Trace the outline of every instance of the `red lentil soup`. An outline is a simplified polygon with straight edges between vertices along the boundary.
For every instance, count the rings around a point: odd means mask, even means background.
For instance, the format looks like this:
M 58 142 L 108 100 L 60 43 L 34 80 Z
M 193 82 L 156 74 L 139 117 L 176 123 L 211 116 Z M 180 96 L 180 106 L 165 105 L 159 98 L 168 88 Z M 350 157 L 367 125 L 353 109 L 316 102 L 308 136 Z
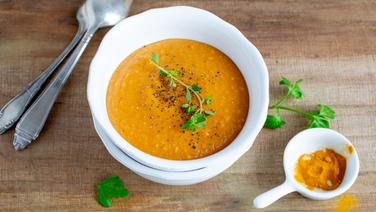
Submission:
M 236 138 L 243 126 L 247 116 L 249 104 L 249 96 L 245 81 L 236 65 L 224 53 L 209 45 L 196 41 L 184 39 L 167 39 L 140 48 L 124 59 L 113 74 L 107 92 L 107 110 L 111 123 L 121 136 L 138 149 L 148 154 L 162 158 L 176 160 L 185 160 L 201 158 L 215 153 L 226 147 Z M 194 132 L 188 129 L 183 130 L 182 126 L 190 117 L 180 106 L 186 102 L 185 94 L 186 89 L 181 86 L 171 87 L 167 78 L 161 74 L 158 68 L 151 63 L 150 57 L 153 52 L 157 53 L 164 68 L 181 72 L 179 79 L 187 84 L 193 85 L 197 83 L 201 88 L 200 94 L 205 97 L 210 95 L 212 99 L 211 104 L 204 106 L 216 114 L 206 120 L 205 127 Z

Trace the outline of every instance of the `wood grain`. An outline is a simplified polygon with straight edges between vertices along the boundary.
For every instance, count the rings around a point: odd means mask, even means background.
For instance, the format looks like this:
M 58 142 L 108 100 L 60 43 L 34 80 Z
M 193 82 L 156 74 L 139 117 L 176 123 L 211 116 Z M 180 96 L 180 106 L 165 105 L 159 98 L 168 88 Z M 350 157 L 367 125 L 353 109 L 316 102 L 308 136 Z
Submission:
M 197 185 L 180 187 L 160 185 L 143 179 L 121 165 L 110 156 L 94 131 L 86 98 L 86 86 L 88 66 L 106 30 L 102 30 L 97 33 L 61 94 L 53 110 L 46 127 L 37 142 L 24 151 L 15 153 L 11 144 L 13 129 L 0 137 L 0 211 L 97 211 L 104 210 L 96 203 L 94 185 L 108 175 L 115 174 L 121 177 L 132 194 L 129 199 L 114 200 L 112 210 L 151 211 L 253 211 L 251 203 L 256 195 L 282 182 L 284 178 L 282 163 L 283 150 L 288 140 L 305 126 L 306 122 L 296 115 L 287 115 L 288 125 L 280 130 L 263 130 L 257 138 L 252 148 L 237 163 L 220 175 L 206 182 Z M 376 0 L 342 1 L 329 0 L 315 1 L 291 0 L 287 1 L 207 0 L 171 0 L 163 1 L 135 0 L 131 14 L 136 14 L 150 8 L 178 5 L 189 5 L 209 10 L 238 27 L 259 49 L 265 58 L 270 73 L 271 99 L 278 97 L 282 91 L 278 85 L 278 78 L 283 75 L 295 80 L 301 78 L 305 80 L 303 86 L 306 96 L 302 102 L 296 103 L 297 108 L 311 109 L 318 103 L 325 103 L 334 107 L 339 117 L 333 122 L 333 128 L 344 134 L 353 142 L 360 156 L 361 168 L 357 181 L 349 192 L 358 200 L 356 211 L 373 211 L 376 207 L 376 93 Z M 82 0 L 0 0 L 0 106 L 6 102 L 53 61 L 56 56 L 63 50 L 75 33 L 77 25 L 74 15 Z M 311 201 L 293 192 L 264 211 L 335 211 L 338 199 L 323 201 Z

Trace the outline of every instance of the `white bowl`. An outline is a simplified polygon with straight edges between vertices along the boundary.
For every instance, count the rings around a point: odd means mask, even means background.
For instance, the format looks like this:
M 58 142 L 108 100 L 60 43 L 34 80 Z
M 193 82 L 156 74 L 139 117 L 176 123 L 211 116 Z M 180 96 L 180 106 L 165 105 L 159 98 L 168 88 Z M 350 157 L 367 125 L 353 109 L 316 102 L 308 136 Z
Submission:
M 198 170 L 181 172 L 171 172 L 163 171 L 151 168 L 141 164 L 131 158 L 119 149 L 116 145 L 111 142 L 111 140 L 98 123 L 93 116 L 94 126 L 98 134 L 109 153 L 119 162 L 130 169 L 137 174 L 151 181 L 163 184 L 172 185 L 187 185 L 199 183 L 209 179 L 217 175 L 225 170 L 233 164 L 237 160 L 230 161 L 229 163 L 225 163 L 219 164 L 215 166 L 203 168 Z
M 109 31 L 104 38 L 90 66 L 87 91 L 89 104 L 92 114 L 115 145 L 128 155 L 141 163 L 153 168 L 170 171 L 183 171 L 199 169 L 227 162 L 244 154 L 252 145 L 254 140 L 261 129 L 266 118 L 269 98 L 268 89 L 269 84 L 267 68 L 263 59 L 257 48 L 244 37 L 236 28 L 208 11 L 190 7 L 181 6 L 158 9 L 153 9 L 123 20 Z M 108 85 L 112 74 L 121 62 L 130 54 L 144 45 L 168 38 L 184 38 L 204 42 L 217 48 L 230 57 L 240 70 L 247 84 L 250 97 L 250 104 L 247 118 L 244 126 L 237 138 L 226 148 L 214 154 L 204 158 L 184 161 L 162 159 L 143 152 L 130 144 L 113 128 L 108 116 L 106 106 L 106 97 Z

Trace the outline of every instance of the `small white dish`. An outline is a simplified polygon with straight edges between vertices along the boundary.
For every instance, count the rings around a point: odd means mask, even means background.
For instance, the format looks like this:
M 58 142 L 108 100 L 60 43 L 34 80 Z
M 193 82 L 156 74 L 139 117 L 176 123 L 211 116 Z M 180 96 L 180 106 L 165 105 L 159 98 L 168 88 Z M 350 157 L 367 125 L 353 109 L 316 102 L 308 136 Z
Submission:
M 314 128 L 305 130 L 299 133 L 291 139 L 285 149 L 283 161 L 286 178 L 284 183 L 256 197 L 253 202 L 254 208 L 263 208 L 271 204 L 287 194 L 295 191 L 308 198 L 316 200 L 326 200 L 340 195 L 349 189 L 355 181 L 358 175 L 359 169 L 359 157 L 354 147 L 351 155 L 348 151 L 348 145 L 353 146 L 347 138 L 339 133 L 333 130 L 321 128 Z M 294 176 L 296 163 L 301 155 L 311 153 L 325 148 L 329 148 L 346 157 L 347 161 L 346 169 L 343 181 L 337 189 L 326 191 L 319 189 L 309 190 L 303 185 L 296 181 Z
M 211 178 L 219 174 L 225 170 L 233 164 L 237 160 L 235 159 L 227 163 L 223 163 L 212 167 L 203 168 L 198 170 L 182 172 L 168 172 L 155 169 L 146 166 L 136 161 L 127 155 L 119 149 L 116 145 L 112 143 L 110 138 L 106 134 L 95 119 L 93 116 L 94 127 L 106 148 L 113 158 L 115 159 L 123 165 L 127 167 L 138 175 L 154 182 L 169 185 L 185 185 L 196 184 L 202 182 Z
M 208 11 L 191 7 L 180 6 L 150 10 L 123 20 L 109 31 L 104 38 L 90 66 L 87 90 L 90 109 L 92 114 L 115 145 L 128 155 L 144 165 L 157 169 L 168 171 L 188 171 L 230 162 L 235 158 L 239 158 L 250 149 L 256 137 L 262 128 L 266 119 L 269 99 L 269 82 L 267 68 L 261 55 L 255 46 L 236 28 Z M 246 82 L 250 96 L 250 101 L 247 119 L 243 128 L 235 140 L 228 146 L 222 150 L 208 157 L 192 160 L 169 160 L 156 157 L 141 151 L 126 141 L 113 127 L 108 116 L 106 106 L 106 97 L 108 85 L 112 74 L 121 62 L 130 54 L 142 46 L 168 38 L 182 38 L 195 40 L 209 44 L 217 48 L 230 57 L 240 70 Z

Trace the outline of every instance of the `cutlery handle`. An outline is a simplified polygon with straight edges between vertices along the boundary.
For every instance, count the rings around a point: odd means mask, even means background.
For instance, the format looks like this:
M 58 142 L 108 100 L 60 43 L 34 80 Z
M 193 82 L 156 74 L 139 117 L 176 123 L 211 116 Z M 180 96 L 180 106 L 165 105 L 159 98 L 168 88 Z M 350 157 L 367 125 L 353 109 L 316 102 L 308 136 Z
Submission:
M 37 138 L 42 129 L 53 106 L 56 99 L 62 88 L 72 72 L 74 68 L 94 34 L 95 30 L 89 29 L 85 34 L 80 42 L 76 48 L 70 56 L 64 65 L 52 81 L 48 85 L 46 88 L 29 108 L 21 118 L 16 127 L 16 131 L 14 136 L 13 145 L 16 150 L 22 150 L 30 143 Z
M 0 134 L 5 132 L 17 121 L 27 108 L 28 105 L 44 83 L 57 67 L 71 51 L 81 38 L 84 33 L 84 27 L 80 25 L 78 30 L 75 36 L 71 42 L 63 51 L 52 63 L 49 67 L 42 72 L 35 80 L 30 83 L 20 92 L 7 103 L 0 111 Z
M 258 196 L 254 199 L 253 204 L 255 208 L 263 208 L 268 206 L 287 194 L 296 191 L 294 190 L 296 189 L 289 185 L 289 184 L 286 180 L 284 183 L 262 194 Z

